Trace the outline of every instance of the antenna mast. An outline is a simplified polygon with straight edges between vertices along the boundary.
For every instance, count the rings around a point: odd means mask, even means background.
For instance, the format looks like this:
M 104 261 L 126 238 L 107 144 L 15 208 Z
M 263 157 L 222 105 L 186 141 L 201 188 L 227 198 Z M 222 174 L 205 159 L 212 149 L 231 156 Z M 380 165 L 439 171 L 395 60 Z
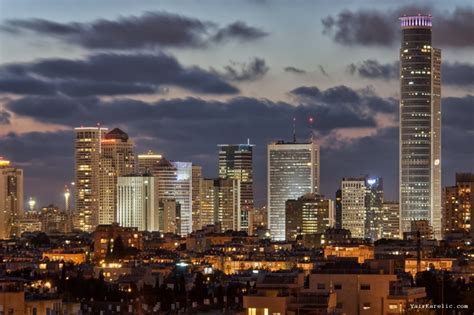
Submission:
M 296 117 L 293 117 L 293 143 L 296 143 Z

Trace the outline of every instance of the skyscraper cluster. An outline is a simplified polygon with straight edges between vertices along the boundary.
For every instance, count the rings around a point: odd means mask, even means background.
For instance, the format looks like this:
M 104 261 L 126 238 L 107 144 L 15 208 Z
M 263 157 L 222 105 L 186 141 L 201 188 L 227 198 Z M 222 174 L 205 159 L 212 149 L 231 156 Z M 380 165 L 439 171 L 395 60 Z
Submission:
M 327 228 L 346 229 L 356 238 L 375 240 L 382 238 L 398 238 L 421 227 L 438 239 L 444 234 L 456 232 L 471 233 L 473 174 L 456 173 L 456 185 L 441 190 L 441 51 L 432 47 L 432 16 L 401 16 L 400 80 L 399 201 L 384 201 L 383 179 L 376 176 L 344 177 L 333 201 L 321 194 L 320 172 L 321 166 L 320 159 L 321 149 L 313 137 L 303 141 L 273 141 L 267 145 L 267 205 L 257 211 L 254 199 L 253 145 L 249 142 L 242 144 L 219 144 L 216 149 L 218 178 L 204 177 L 202 167 L 191 162 L 175 161 L 153 151 L 135 154 L 134 143 L 126 133 L 118 128 L 110 130 L 101 126 L 75 128 L 75 176 L 74 187 L 75 213 L 74 226 L 86 232 L 93 232 L 98 225 L 108 225 L 116 222 L 125 227 L 134 227 L 146 231 L 160 231 L 185 236 L 206 226 L 218 223 L 223 230 L 244 231 L 252 235 L 258 229 L 267 229 L 266 233 L 275 241 L 294 239 L 306 234 L 322 233 Z M 23 170 L 11 166 L 7 160 L 0 160 L 0 233 L 4 239 L 10 235 L 15 218 L 23 215 Z M 66 185 L 64 192 L 66 209 L 68 213 L 70 190 Z M 31 198 L 30 209 L 36 207 Z
M 133 143 L 127 134 L 118 128 L 111 130 L 99 126 L 76 128 L 75 154 L 76 158 L 76 212 L 79 217 L 77 228 L 91 232 L 99 225 L 110 224 L 116 222 L 125 227 L 136 227 L 140 230 L 169 232 L 184 236 L 206 225 L 219 223 L 223 229 L 249 231 L 251 213 L 253 209 L 253 189 L 252 144 L 228 145 L 219 145 L 219 178 L 213 179 L 203 178 L 201 167 L 190 162 L 172 161 L 151 151 L 135 156 Z

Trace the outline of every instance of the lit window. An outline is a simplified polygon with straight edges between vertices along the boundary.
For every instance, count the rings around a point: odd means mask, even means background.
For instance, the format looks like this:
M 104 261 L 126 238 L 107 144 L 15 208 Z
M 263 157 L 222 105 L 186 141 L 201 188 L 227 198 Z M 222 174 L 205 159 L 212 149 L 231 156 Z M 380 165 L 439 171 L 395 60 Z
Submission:
M 248 315 L 256 315 L 256 308 L 249 308 L 248 311 Z

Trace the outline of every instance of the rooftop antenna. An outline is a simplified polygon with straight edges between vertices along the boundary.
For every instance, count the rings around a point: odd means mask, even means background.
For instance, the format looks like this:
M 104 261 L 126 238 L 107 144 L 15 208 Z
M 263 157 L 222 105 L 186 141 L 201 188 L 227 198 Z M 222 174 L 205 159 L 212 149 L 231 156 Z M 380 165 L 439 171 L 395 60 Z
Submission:
M 293 143 L 296 143 L 296 117 L 293 117 Z

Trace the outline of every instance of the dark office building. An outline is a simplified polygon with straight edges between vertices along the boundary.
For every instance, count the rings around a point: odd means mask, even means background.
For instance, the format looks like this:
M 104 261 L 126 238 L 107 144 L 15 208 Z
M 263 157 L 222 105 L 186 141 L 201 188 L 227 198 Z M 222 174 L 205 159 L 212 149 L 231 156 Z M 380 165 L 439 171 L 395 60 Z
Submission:
M 246 231 L 251 234 L 253 229 L 251 217 L 254 205 L 253 188 L 253 149 L 254 145 L 248 143 L 246 144 L 225 144 L 219 145 L 219 178 L 224 179 L 235 179 L 240 181 L 240 197 L 241 203 L 240 207 L 241 211 L 240 226 L 240 230 Z
M 342 191 L 343 190 L 339 189 L 336 191 L 335 198 L 335 228 L 337 229 L 341 229 L 342 227 Z

